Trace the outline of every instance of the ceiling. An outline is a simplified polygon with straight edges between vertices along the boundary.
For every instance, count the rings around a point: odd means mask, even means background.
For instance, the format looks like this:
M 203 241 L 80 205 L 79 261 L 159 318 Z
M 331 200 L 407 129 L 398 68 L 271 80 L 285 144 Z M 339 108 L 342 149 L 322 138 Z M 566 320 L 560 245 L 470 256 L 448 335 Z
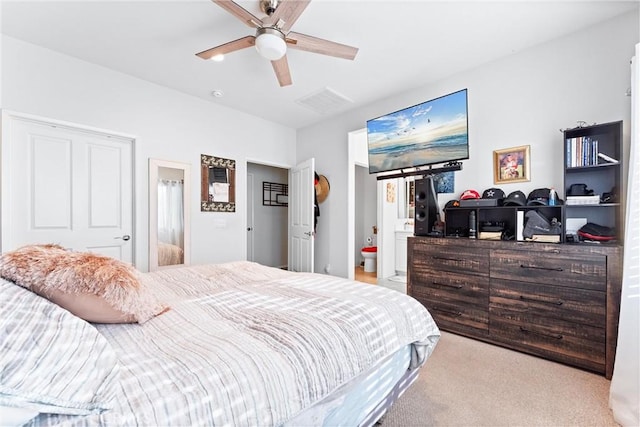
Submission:
M 293 31 L 358 47 L 359 51 L 354 61 L 290 49 L 287 54 L 293 85 L 284 87 L 279 86 L 270 63 L 251 48 L 228 54 L 223 62 L 207 61 L 194 56 L 199 52 L 229 41 L 255 34 L 253 30 L 210 0 L 156 1 L 53 1 L 2 1 L 1 30 L 6 35 L 48 48 L 218 104 L 248 113 L 295 129 L 307 126 L 338 114 L 446 77 L 584 28 L 638 7 L 638 1 L 439 1 L 417 1 L 313 0 L 293 26 Z M 327 93 L 348 99 L 321 112 L 300 104 L 298 100 L 311 96 L 312 105 L 321 107 Z M 256 1 L 236 1 L 259 18 L 264 17 Z M 224 97 L 211 96 L 214 90 L 222 91 Z

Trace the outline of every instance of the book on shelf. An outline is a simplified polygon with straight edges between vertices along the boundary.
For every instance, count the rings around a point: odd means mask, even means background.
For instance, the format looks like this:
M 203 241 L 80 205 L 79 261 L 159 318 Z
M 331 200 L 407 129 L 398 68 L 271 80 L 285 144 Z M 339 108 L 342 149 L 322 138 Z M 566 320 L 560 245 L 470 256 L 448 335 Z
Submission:
M 597 165 L 598 163 L 598 140 L 587 136 L 582 137 L 576 137 L 567 139 L 566 144 L 566 167 L 579 167 Z
M 619 163 L 619 161 L 603 153 L 598 153 L 598 158 L 603 160 L 608 163 Z
M 552 243 L 559 243 L 560 241 L 560 235 L 546 235 L 534 234 L 531 238 L 527 238 L 524 240 L 529 241 L 539 242 Z
M 523 236 L 524 222 L 524 211 L 519 209 L 516 213 L 516 240 L 521 241 L 525 238 Z

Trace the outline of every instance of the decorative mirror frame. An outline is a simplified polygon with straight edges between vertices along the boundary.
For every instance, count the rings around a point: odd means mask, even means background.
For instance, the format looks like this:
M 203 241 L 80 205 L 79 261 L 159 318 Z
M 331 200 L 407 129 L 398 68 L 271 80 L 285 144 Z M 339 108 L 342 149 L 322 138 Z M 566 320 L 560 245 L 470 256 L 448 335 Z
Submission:
M 235 200 L 235 182 L 236 178 L 235 174 L 236 168 L 236 164 L 235 160 L 228 159 L 202 154 L 201 157 L 201 211 L 206 212 L 235 212 L 236 205 Z M 227 173 L 229 187 L 228 190 L 228 201 L 215 201 L 209 190 L 210 181 L 209 176 L 209 171 L 211 167 L 226 169 Z
M 190 198 L 191 191 L 190 184 L 191 179 L 190 164 L 172 161 L 161 160 L 150 158 L 149 161 L 149 270 L 154 271 L 160 269 L 174 267 L 180 265 L 189 265 L 190 261 Z M 183 171 L 183 215 L 184 219 L 183 234 L 183 264 L 178 264 L 167 266 L 159 266 L 158 259 L 158 187 L 159 171 L 161 167 L 166 168 L 178 169 Z

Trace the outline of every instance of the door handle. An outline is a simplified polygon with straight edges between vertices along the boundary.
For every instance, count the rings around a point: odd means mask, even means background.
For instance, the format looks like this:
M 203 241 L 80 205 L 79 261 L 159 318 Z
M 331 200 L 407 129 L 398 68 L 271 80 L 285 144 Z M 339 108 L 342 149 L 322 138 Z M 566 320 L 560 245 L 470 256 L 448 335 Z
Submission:
M 247 227 L 247 231 L 252 231 L 252 227 Z
M 120 237 L 114 237 L 114 239 L 121 239 L 125 241 L 127 241 L 131 239 L 131 236 L 129 235 L 124 235 Z
M 304 232 L 305 235 L 311 237 L 313 234 L 313 232 L 309 231 L 308 232 Z

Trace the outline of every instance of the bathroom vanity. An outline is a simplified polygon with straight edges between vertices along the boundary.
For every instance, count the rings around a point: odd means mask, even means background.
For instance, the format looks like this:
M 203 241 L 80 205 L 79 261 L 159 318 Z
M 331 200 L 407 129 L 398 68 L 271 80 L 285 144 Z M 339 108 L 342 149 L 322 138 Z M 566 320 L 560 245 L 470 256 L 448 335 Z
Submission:
M 407 275 L 407 241 L 408 237 L 413 236 L 413 230 L 409 231 L 405 230 L 395 230 L 395 269 L 397 275 Z

